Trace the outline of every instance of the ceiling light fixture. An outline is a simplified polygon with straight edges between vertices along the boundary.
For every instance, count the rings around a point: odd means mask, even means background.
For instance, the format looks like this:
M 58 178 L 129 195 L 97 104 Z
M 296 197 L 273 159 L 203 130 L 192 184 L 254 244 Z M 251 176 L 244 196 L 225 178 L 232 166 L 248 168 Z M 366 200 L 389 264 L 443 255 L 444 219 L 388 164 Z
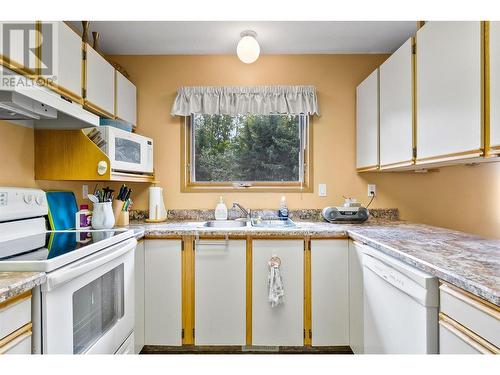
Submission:
M 257 33 L 251 30 L 247 30 L 240 34 L 241 38 L 237 46 L 237 55 L 240 60 L 245 63 L 248 64 L 255 62 L 258 58 L 260 54 L 260 47 L 258 42 L 256 39 Z

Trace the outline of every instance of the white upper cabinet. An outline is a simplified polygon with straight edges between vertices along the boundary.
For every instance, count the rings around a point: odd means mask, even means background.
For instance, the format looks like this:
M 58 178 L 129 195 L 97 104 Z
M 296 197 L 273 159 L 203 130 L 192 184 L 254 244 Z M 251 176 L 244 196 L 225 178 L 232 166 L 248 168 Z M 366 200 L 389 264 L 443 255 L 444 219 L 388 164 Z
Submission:
M 137 120 L 136 115 L 137 95 L 136 86 L 131 82 L 124 76 L 120 72 L 116 71 L 116 112 L 115 114 L 118 118 L 128 122 L 134 125 L 136 125 Z
M 378 69 L 373 72 L 357 87 L 356 94 L 356 141 L 357 159 L 356 166 L 358 170 L 365 170 L 376 169 L 379 163 L 378 152 L 378 117 L 379 112 L 378 93 Z
M 311 240 L 311 264 L 312 342 L 312 346 L 349 346 L 349 297 L 348 292 L 349 288 L 348 281 L 348 241 L 341 239 L 336 240 Z
M 36 56 L 32 53 L 26 53 L 28 48 L 33 49 L 37 47 L 36 22 L 32 21 L 22 22 L 14 22 L 8 21 L 6 22 L 0 22 L 0 56 L 4 63 L 10 63 L 11 68 L 25 72 L 34 73 L 36 66 Z M 24 45 L 27 41 L 28 45 Z
M 43 65 L 41 69 L 41 75 L 48 77 L 55 77 L 54 83 L 60 88 L 63 94 L 67 91 L 73 99 L 81 99 L 82 89 L 82 40 L 80 35 L 79 35 L 63 22 L 59 21 L 57 22 L 42 22 L 41 28 L 43 41 L 47 38 L 52 38 L 52 43 L 46 43 L 42 42 L 41 51 L 41 60 Z
M 413 151 L 413 54 L 413 38 L 407 41 L 379 67 L 380 81 L 380 163 L 381 169 L 412 164 Z
M 245 345 L 246 341 L 246 240 L 212 240 L 208 241 L 200 240 L 195 243 L 195 325 L 196 332 L 195 337 L 195 345 Z
M 417 33 L 416 75 L 417 79 L 416 89 L 417 97 L 417 164 L 479 156 L 482 148 L 482 126 L 481 73 L 482 69 L 481 46 L 481 22 L 440 22 L 427 22 Z
M 89 107 L 98 107 L 93 109 L 106 111 L 108 114 L 113 115 L 115 111 L 114 107 L 115 103 L 115 70 L 113 66 L 89 45 L 87 43 L 86 64 L 86 101 L 90 102 Z
M 492 153 L 500 153 L 500 21 L 489 22 L 489 51 L 490 59 L 489 63 L 490 83 L 490 145 Z

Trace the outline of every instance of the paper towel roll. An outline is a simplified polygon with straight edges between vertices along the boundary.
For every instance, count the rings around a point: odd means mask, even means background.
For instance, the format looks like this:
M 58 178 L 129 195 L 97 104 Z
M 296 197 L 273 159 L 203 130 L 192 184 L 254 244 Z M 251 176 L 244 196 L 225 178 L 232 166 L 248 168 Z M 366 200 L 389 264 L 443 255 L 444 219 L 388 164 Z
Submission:
M 164 220 L 166 217 L 166 211 L 163 199 L 163 188 L 159 187 L 149 187 L 149 219 L 158 220 Z

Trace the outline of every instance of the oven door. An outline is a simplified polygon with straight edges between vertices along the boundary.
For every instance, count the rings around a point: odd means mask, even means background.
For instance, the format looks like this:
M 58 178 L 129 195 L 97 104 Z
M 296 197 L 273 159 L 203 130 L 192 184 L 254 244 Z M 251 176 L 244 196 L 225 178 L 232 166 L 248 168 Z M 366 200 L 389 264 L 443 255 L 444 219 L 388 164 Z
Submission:
M 108 151 L 111 162 L 111 169 L 115 171 L 142 173 L 153 173 L 153 143 L 152 139 L 132 133 L 115 129 L 109 129 L 108 147 Z
M 114 354 L 133 331 L 134 319 L 134 257 L 133 250 L 138 242 L 132 238 L 47 274 L 47 281 L 42 287 L 42 352 L 50 354 Z

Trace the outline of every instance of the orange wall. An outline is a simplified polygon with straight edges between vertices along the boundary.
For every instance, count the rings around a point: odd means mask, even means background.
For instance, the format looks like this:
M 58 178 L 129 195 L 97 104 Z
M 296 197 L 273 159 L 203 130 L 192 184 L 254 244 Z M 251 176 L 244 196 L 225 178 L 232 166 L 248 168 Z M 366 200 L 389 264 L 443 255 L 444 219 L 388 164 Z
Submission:
M 354 196 L 366 201 L 366 183 L 354 173 L 355 88 L 360 81 L 385 59 L 386 55 L 277 55 L 261 57 L 256 63 L 248 65 L 242 63 L 234 56 L 114 56 L 114 60 L 126 68 L 139 91 L 138 106 L 139 132 L 155 139 L 155 165 L 157 178 L 165 189 L 166 205 L 172 208 L 214 208 L 220 193 L 180 193 L 180 139 L 181 119 L 170 115 L 171 106 L 174 100 L 177 88 L 183 85 L 240 85 L 309 84 L 317 86 L 321 115 L 313 119 L 313 151 L 314 184 L 326 183 L 328 187 L 328 197 L 318 197 L 317 193 L 286 193 L 289 205 L 293 208 L 302 207 L 321 207 L 340 203 L 343 195 Z M 237 192 L 223 194 L 227 203 L 236 201 L 251 208 L 260 207 L 278 207 L 281 193 L 254 193 Z M 385 205 L 389 202 L 378 202 Z
M 290 208 L 308 207 L 318 208 L 341 203 L 343 194 L 356 197 L 363 202 L 367 201 L 366 184 L 377 183 L 377 196 L 372 207 L 398 207 L 404 219 L 466 231 L 500 239 L 500 163 L 470 167 L 463 166 L 442 168 L 440 172 L 425 174 L 403 173 L 367 174 L 357 175 L 355 169 L 355 87 L 377 66 L 386 59 L 386 55 L 281 55 L 277 56 L 262 56 L 255 64 L 245 65 L 232 56 L 114 56 L 113 60 L 125 67 L 138 89 L 138 131 L 155 139 L 155 166 L 157 178 L 165 190 L 165 201 L 168 208 L 214 208 L 220 193 L 180 193 L 180 119 L 169 116 L 177 87 L 184 85 L 256 85 L 279 84 L 311 84 L 317 86 L 321 116 L 313 119 L 313 133 L 314 193 L 286 193 Z M 74 189 L 80 199 L 82 183 L 33 181 L 33 130 L 0 122 L 0 154 L 3 166 L 0 175 L 0 185 L 13 185 L 38 186 L 44 189 Z M 226 202 L 237 201 L 249 207 L 277 207 L 281 193 L 252 193 L 238 192 L 224 195 Z M 147 209 L 147 185 L 134 184 L 136 208 Z M 327 183 L 328 197 L 317 197 L 317 183 Z

